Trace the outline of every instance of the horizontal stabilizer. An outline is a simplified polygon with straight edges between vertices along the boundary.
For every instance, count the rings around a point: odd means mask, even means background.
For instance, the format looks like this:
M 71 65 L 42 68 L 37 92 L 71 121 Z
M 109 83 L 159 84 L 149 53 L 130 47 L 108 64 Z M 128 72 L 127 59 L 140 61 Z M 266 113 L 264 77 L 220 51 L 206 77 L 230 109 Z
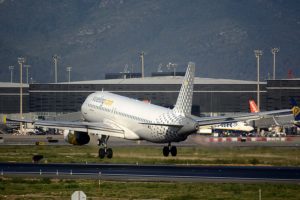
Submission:
M 7 121 L 16 122 L 29 123 L 33 123 L 36 122 L 32 120 L 20 119 L 14 119 L 6 118 L 6 123 Z
M 211 125 L 218 124 L 227 123 L 231 123 L 239 121 L 249 121 L 256 120 L 261 118 L 268 117 L 276 115 L 282 115 L 291 114 L 291 110 L 289 109 L 281 109 L 283 110 L 278 110 L 268 111 L 253 113 L 242 114 L 229 117 L 227 116 L 207 117 L 198 118 L 200 117 L 195 118 L 195 119 L 198 123 L 199 126 Z

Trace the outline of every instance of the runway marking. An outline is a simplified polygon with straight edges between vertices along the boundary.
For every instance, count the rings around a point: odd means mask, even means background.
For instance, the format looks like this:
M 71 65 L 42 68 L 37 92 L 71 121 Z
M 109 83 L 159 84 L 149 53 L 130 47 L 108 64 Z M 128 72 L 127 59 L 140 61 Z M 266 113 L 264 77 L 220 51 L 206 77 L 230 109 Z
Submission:
M 222 177 L 200 176 L 194 175 L 196 176 L 174 175 L 176 176 L 168 175 L 158 175 L 154 174 L 150 175 L 144 174 L 119 174 L 103 173 L 101 170 L 98 172 L 93 173 L 76 173 L 72 172 L 72 173 L 64 171 L 65 172 L 59 172 L 57 176 L 57 171 L 53 172 L 51 171 L 45 172 L 35 171 L 29 172 L 9 171 L 10 172 L 3 171 L 3 175 L 24 174 L 30 174 L 42 176 L 45 175 L 53 175 L 53 177 L 68 176 L 72 177 L 77 176 L 92 176 L 96 179 L 98 178 L 102 178 L 110 176 L 117 177 L 127 177 L 128 180 L 135 178 L 141 177 L 142 178 L 152 178 L 173 179 L 183 179 L 204 180 L 202 179 L 211 180 L 230 180 L 235 181 L 233 180 L 242 181 L 271 181 L 278 182 L 276 181 L 285 182 L 300 182 L 300 179 L 272 178 L 260 178 L 238 177 Z M 101 173 L 100 177 L 98 173 L 101 172 Z

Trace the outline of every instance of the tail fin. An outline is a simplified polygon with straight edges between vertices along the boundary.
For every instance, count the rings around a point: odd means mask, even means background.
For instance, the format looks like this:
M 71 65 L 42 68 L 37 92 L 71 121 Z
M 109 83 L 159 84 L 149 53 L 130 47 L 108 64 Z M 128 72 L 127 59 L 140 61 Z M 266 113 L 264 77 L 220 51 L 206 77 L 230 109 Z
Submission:
M 195 67 L 195 63 L 191 62 L 189 62 L 185 75 L 179 94 L 179 95 L 174 108 L 173 111 L 178 114 L 187 116 L 191 115 L 192 101 L 193 93 L 194 79 Z
M 7 119 L 6 121 L 7 118 L 5 114 L 3 117 L 3 124 L 6 125 L 7 123 Z
M 254 100 L 249 100 L 249 105 L 251 113 L 255 113 L 259 112 L 258 108 Z
M 292 105 L 292 110 L 294 117 L 294 118 L 296 121 L 300 121 L 300 109 L 298 105 L 297 104 L 296 100 L 293 98 L 291 98 L 290 101 Z

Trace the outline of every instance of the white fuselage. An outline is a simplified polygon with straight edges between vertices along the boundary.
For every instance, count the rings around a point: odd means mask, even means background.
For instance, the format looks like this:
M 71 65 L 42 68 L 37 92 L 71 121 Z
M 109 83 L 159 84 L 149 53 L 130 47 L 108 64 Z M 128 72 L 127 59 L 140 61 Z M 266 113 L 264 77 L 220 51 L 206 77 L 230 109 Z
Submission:
M 246 132 L 250 132 L 254 130 L 254 128 L 246 123 L 241 121 L 237 122 L 231 123 L 225 123 L 214 126 L 213 129 L 216 130 L 233 131 L 239 131 Z
M 107 123 L 123 130 L 124 130 L 124 139 L 141 140 L 145 140 L 158 143 L 177 142 L 185 140 L 189 134 L 196 132 L 196 122 L 190 118 L 180 115 L 175 114 L 172 109 L 166 108 L 148 103 L 107 92 L 97 92 L 88 96 L 81 108 L 82 113 L 85 120 L 91 122 L 102 122 Z

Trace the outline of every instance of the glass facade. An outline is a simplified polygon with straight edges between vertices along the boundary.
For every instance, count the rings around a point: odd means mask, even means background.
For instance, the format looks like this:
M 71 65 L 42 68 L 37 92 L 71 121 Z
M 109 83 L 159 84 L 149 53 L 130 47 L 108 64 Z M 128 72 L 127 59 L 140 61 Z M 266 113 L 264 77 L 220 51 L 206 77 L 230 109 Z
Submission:
M 15 113 L 19 113 L 20 111 L 20 88 L 16 87 L 0 87 L 0 113 L 7 114 Z M 23 90 L 23 111 L 24 113 L 29 112 L 29 98 L 28 87 L 24 87 Z
M 290 108 L 291 106 L 289 101 L 290 97 L 293 97 L 298 103 L 300 106 L 300 79 L 288 79 L 284 80 L 269 80 L 267 83 L 267 108 L 268 110 L 281 109 Z
M 29 89 L 30 93 L 30 112 L 64 112 L 62 113 L 79 111 L 81 105 L 89 94 L 95 91 L 108 91 L 140 100 L 149 100 L 151 103 L 172 108 L 176 102 L 179 90 L 181 85 L 179 84 L 96 84 L 74 84 L 31 84 Z M 194 89 L 193 106 L 192 110 L 193 114 L 199 115 L 201 113 L 213 112 L 217 113 L 234 112 L 248 112 L 249 110 L 248 99 L 256 99 L 256 84 L 215 84 L 211 85 L 203 84 L 195 84 Z M 266 96 L 265 84 L 261 84 L 261 104 L 264 108 Z
M 96 91 L 108 91 L 140 100 L 149 100 L 151 103 L 172 108 L 176 102 L 181 84 L 92 84 L 85 84 L 71 83 L 69 84 L 31 84 L 23 89 L 23 112 L 27 112 L 42 113 L 46 112 L 61 113 L 75 112 L 80 110 L 82 104 L 88 95 Z M 198 115 L 201 113 L 216 113 L 249 112 L 249 99 L 254 99 L 256 102 L 256 96 L 257 84 L 196 84 L 194 86 L 194 92 L 192 113 Z M 293 97 L 300 103 L 300 79 L 292 79 L 290 80 L 269 80 L 265 83 L 261 84 L 260 88 L 261 94 L 261 111 L 290 108 L 289 98 Z M 19 113 L 19 87 L 0 87 L 0 113 Z

